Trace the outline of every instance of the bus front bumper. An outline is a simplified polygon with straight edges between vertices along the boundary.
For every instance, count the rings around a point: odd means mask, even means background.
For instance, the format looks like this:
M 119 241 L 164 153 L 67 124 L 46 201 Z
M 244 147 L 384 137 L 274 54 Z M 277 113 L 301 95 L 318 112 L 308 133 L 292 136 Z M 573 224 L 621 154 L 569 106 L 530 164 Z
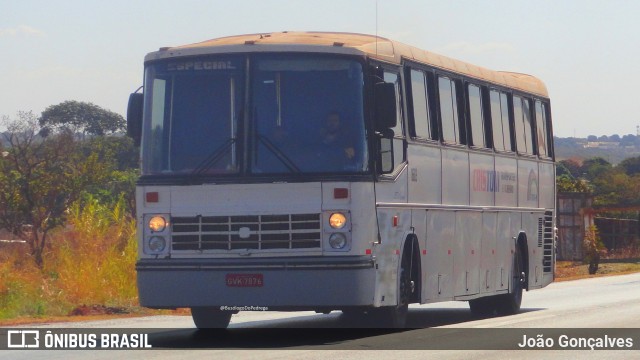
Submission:
M 154 308 L 170 308 L 204 306 L 220 307 L 224 306 L 267 307 L 271 310 L 296 310 L 330 308 L 335 309 L 356 306 L 366 306 L 374 304 L 375 278 L 374 261 L 370 256 L 328 257 L 231 259 L 140 259 L 136 264 L 139 299 L 142 306 Z

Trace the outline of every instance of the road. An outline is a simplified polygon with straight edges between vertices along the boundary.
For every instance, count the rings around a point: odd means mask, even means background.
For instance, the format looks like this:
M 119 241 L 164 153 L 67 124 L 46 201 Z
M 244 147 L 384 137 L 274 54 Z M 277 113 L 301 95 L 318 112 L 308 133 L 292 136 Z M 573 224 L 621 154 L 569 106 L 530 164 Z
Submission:
M 121 351 L 114 353 L 110 351 L 6 351 L 0 354 L 0 359 L 75 359 L 110 360 L 115 356 L 136 359 L 156 358 L 165 359 L 247 359 L 260 358 L 268 359 L 385 358 L 398 356 L 397 350 L 402 350 L 402 360 L 429 357 L 441 359 L 533 359 L 546 358 L 569 359 L 599 359 L 603 358 L 632 359 L 640 358 L 640 351 L 536 350 L 455 350 L 467 346 L 478 349 L 491 342 L 505 342 L 508 334 L 517 334 L 523 328 L 533 329 L 530 336 L 540 333 L 546 337 L 556 336 L 567 328 L 637 328 L 610 330 L 621 336 L 630 331 L 637 335 L 640 327 L 640 273 L 556 283 L 546 288 L 525 293 L 522 312 L 512 316 L 478 319 L 471 315 L 465 302 L 450 302 L 410 307 L 408 325 L 410 329 L 399 331 L 387 329 L 347 329 L 339 311 L 326 315 L 309 312 L 286 313 L 264 312 L 242 312 L 234 316 L 229 330 L 211 333 L 197 332 L 189 316 L 158 316 L 63 324 L 66 328 L 143 328 L 154 333 L 153 350 Z M 424 350 L 425 344 L 442 348 L 450 348 L 454 350 Z M 640 336 L 636 336 L 634 345 L 637 350 L 640 345 Z M 42 327 L 60 328 L 62 324 L 47 324 Z M 512 341 L 502 345 L 514 347 Z

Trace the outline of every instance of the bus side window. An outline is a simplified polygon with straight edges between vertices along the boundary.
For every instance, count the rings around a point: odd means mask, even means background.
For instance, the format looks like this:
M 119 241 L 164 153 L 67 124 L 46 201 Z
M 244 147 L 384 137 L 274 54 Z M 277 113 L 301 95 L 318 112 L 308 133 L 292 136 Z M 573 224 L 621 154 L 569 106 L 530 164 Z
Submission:
M 422 71 L 411 69 L 410 73 L 411 91 L 412 106 L 409 108 L 412 112 L 413 136 L 422 139 L 433 139 L 432 135 L 431 122 L 429 114 L 429 104 L 427 88 L 428 88 L 426 74 Z
M 481 98 L 481 89 L 476 85 L 472 84 L 468 84 L 467 89 L 467 102 L 469 107 L 468 110 L 470 122 L 472 146 L 479 148 L 486 148 L 484 121 L 484 116 Z
M 533 149 L 532 126 L 530 100 L 519 96 L 513 96 L 514 121 L 515 125 L 515 130 L 517 149 L 519 153 L 534 154 Z
M 538 149 L 538 154 L 542 157 L 548 157 L 550 153 L 547 145 L 548 143 L 546 111 L 545 104 L 538 100 L 535 100 L 535 106 L 536 126 Z
M 490 90 L 490 104 L 492 124 L 493 133 L 492 133 L 494 149 L 500 151 L 512 151 L 511 143 L 510 126 L 508 112 L 508 101 L 507 96 L 505 93 L 495 90 Z
M 438 87 L 440 115 L 440 126 L 442 130 L 442 138 L 445 143 L 458 144 L 459 142 L 459 131 L 457 95 L 456 86 L 455 82 L 451 79 L 447 77 L 438 77 Z

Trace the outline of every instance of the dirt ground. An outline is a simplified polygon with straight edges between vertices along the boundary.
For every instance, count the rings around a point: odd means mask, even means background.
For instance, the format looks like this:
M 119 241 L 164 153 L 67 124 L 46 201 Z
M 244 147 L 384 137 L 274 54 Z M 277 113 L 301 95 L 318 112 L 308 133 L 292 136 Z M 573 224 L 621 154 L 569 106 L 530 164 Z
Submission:
M 580 262 L 562 261 L 558 261 L 556 264 L 556 281 L 564 281 L 603 276 L 620 275 L 630 273 L 640 272 L 640 262 L 600 262 L 597 273 L 593 275 L 588 275 L 588 265 Z

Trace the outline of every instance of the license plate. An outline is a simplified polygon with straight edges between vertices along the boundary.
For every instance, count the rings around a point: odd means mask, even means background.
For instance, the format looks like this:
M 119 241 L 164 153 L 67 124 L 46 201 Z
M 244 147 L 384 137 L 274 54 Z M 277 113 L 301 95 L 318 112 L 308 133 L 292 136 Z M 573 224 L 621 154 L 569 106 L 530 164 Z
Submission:
M 226 286 L 231 287 L 262 287 L 264 283 L 263 274 L 226 274 L 225 283 L 226 281 Z

